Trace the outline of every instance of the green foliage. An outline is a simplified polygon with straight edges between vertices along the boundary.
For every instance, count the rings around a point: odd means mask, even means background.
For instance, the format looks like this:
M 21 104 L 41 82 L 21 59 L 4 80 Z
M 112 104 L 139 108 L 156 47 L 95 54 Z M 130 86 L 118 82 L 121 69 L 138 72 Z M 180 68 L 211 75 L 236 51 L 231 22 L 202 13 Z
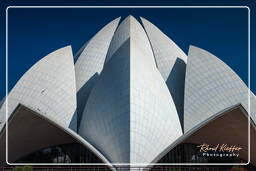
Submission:
M 17 166 L 13 168 L 12 171 L 33 171 L 33 167 L 31 166 Z
M 23 171 L 23 167 L 21 166 L 16 166 L 16 167 L 11 170 L 13 171 Z
M 23 171 L 33 171 L 33 167 L 31 166 L 24 166 L 23 169 Z
M 240 166 L 234 166 L 228 171 L 246 171 L 248 170 Z

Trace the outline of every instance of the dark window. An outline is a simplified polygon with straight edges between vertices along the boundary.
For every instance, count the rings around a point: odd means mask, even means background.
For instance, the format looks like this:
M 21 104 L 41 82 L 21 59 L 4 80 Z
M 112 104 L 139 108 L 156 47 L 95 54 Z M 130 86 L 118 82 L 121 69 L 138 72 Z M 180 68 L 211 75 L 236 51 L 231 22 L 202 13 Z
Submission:
M 48 147 L 23 157 L 16 161 L 16 163 L 103 163 L 99 158 L 88 149 L 83 146 L 83 145 L 76 143 L 72 143 L 70 144 L 66 144 Z

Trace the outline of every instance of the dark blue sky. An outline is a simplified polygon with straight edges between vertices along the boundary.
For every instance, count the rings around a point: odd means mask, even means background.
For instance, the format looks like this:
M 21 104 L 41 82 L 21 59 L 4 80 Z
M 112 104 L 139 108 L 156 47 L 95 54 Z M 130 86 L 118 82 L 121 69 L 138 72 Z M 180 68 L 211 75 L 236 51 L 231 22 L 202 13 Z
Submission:
M 9 52 L 8 58 L 9 60 L 9 89 L 11 89 L 22 75 L 34 64 L 40 59 L 49 53 L 57 49 L 67 45 L 71 45 L 74 53 L 89 39 L 106 24 L 117 17 L 122 16 L 122 19 L 131 14 L 139 20 L 140 15 L 152 22 L 173 40 L 187 53 L 189 45 L 194 45 L 202 48 L 216 55 L 233 69 L 242 79 L 247 85 L 248 77 L 248 22 L 247 17 L 249 11 L 245 8 L 223 8 L 221 9 L 213 8 L 201 9 L 203 8 L 183 9 L 168 8 L 163 9 L 157 8 L 143 9 L 139 8 L 135 9 L 128 8 L 116 9 L 111 8 L 105 9 L 80 8 L 78 9 L 30 9 L 14 9 L 10 8 L 8 12 L 9 16 L 8 20 L 9 24 Z M 255 79 L 251 78 L 252 80 L 251 89 L 256 93 Z M 1 88 L 0 95 L 0 100 L 5 94 L 5 90 Z M 254 68 L 251 74 L 256 76 Z M 256 59 L 252 57 L 252 64 Z

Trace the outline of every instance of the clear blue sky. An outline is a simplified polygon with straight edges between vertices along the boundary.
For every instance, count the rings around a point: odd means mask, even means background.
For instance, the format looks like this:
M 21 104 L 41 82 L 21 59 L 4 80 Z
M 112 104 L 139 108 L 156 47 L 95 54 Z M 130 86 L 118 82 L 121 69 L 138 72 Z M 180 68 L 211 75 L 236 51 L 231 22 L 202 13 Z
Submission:
M 153 8 L 147 9 L 115 9 L 111 8 L 105 9 L 84 9 L 9 9 L 9 16 L 8 20 L 9 24 L 9 53 L 8 57 L 9 61 L 9 89 L 11 89 L 22 75 L 34 64 L 40 59 L 49 53 L 57 49 L 67 45 L 71 45 L 75 55 L 79 48 L 105 25 L 112 20 L 120 16 L 124 19 L 128 15 L 132 15 L 139 20 L 139 16 L 142 16 L 150 21 L 158 27 L 181 47 L 186 54 L 190 45 L 194 45 L 202 48 L 216 55 L 234 70 L 247 85 L 248 77 L 248 26 L 248 11 L 246 8 L 240 9 L 209 9 L 211 8 L 203 9 L 157 9 Z M 256 93 L 255 79 L 251 77 L 252 81 L 251 88 Z M 0 89 L 0 100 L 5 94 L 5 89 Z M 255 53 L 252 57 L 252 63 L 255 63 Z M 252 76 L 255 76 L 255 70 L 252 66 Z M 1 77 L 1 87 L 3 82 L 4 78 Z

